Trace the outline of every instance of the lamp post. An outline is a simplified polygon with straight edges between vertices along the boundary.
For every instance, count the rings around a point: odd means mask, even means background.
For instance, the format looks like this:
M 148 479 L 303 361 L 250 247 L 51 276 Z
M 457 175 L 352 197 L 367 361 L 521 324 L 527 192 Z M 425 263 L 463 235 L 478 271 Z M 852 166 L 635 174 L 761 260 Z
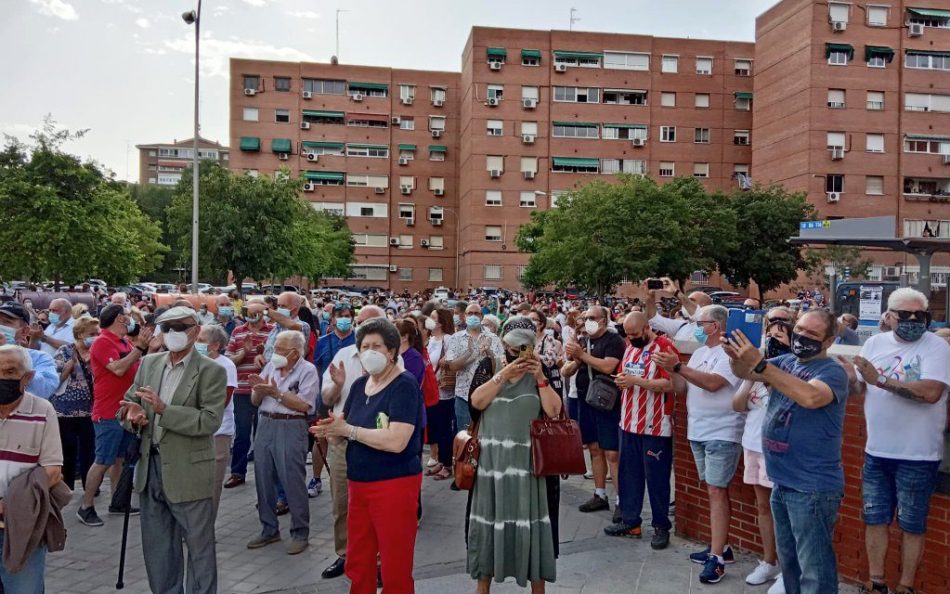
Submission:
M 195 29 L 194 117 L 193 146 L 193 210 L 192 233 L 192 292 L 198 294 L 198 261 L 199 239 L 199 64 L 201 0 L 198 0 L 196 10 L 187 11 L 182 14 L 182 18 L 187 25 L 194 25 Z

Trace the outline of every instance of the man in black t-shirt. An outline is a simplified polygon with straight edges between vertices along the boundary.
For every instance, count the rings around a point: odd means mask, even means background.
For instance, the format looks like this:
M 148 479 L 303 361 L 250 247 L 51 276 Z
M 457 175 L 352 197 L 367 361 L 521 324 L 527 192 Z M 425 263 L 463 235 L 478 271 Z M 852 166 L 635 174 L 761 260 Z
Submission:
M 594 478 L 595 492 L 591 499 L 578 508 L 583 513 L 610 509 L 606 493 L 606 478 L 608 465 L 616 483 L 618 468 L 620 401 L 618 396 L 613 410 L 603 412 L 587 404 L 586 397 L 592 377 L 614 375 L 624 354 L 626 346 L 623 339 L 609 326 L 609 311 L 601 306 L 591 306 L 583 316 L 589 340 L 582 344 L 570 340 L 564 348 L 569 361 L 562 367 L 562 375 L 567 378 L 577 373 L 576 382 L 578 398 L 578 418 L 583 443 L 589 450 Z

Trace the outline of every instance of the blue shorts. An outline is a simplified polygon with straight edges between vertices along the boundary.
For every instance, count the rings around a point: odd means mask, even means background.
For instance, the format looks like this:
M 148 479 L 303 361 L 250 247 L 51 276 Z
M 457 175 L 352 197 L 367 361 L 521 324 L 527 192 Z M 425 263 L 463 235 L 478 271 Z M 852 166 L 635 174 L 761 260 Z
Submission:
M 739 459 L 742 454 L 741 444 L 733 442 L 717 440 L 703 441 L 691 441 L 690 446 L 696 463 L 699 479 L 710 485 L 721 488 L 727 488 L 735 473 Z
M 93 422 L 95 435 L 95 463 L 110 466 L 116 462 L 117 457 L 124 457 L 129 444 L 132 438 L 132 434 L 124 429 L 116 419 L 103 419 Z
M 866 453 L 863 469 L 862 490 L 864 523 L 868 525 L 889 525 L 892 521 L 896 510 L 898 523 L 902 531 L 912 534 L 924 534 L 926 530 L 931 496 L 935 490 L 939 465 L 939 461 L 915 461 L 881 458 Z
M 603 412 L 590 406 L 581 398 L 577 398 L 578 405 L 577 420 L 581 430 L 582 444 L 587 445 L 596 442 L 601 450 L 619 451 L 620 409 L 618 405 L 614 411 Z

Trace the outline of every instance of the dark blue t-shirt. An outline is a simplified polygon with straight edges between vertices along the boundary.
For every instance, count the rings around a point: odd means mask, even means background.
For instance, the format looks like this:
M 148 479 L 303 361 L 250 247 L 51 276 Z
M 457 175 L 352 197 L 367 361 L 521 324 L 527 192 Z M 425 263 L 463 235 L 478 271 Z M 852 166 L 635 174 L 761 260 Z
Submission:
M 768 477 L 777 485 L 803 492 L 844 491 L 844 478 L 841 457 L 842 433 L 848 389 L 848 377 L 840 362 L 830 358 L 822 358 L 802 363 L 792 353 L 770 359 L 770 363 L 806 382 L 817 379 L 828 385 L 834 396 L 832 402 L 818 409 L 804 408 L 773 387 L 771 393 L 762 432 L 762 442 Z
M 415 426 L 412 435 L 403 451 L 398 453 L 385 452 L 358 442 L 350 442 L 347 448 L 347 476 L 350 480 L 364 482 L 385 480 L 414 475 L 421 472 L 422 428 L 423 401 L 419 383 L 411 373 L 403 372 L 380 392 L 367 398 L 365 391 L 368 375 L 357 379 L 352 386 L 344 408 L 344 417 L 350 425 L 376 430 L 380 413 L 385 413 L 390 423 L 396 422 L 407 423 Z
M 313 362 L 322 378 L 323 374 L 329 366 L 338 351 L 347 346 L 355 344 L 355 332 L 351 331 L 346 337 L 341 339 L 335 331 L 328 334 L 320 336 L 317 342 L 314 352 Z

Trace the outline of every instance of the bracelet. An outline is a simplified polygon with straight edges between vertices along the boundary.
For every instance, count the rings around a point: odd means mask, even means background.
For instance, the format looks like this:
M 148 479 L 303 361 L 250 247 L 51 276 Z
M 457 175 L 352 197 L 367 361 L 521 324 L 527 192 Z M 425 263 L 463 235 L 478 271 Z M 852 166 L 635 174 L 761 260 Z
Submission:
M 146 355 L 148 353 L 148 349 L 147 348 L 143 348 L 139 346 L 136 346 L 136 348 L 142 355 Z
M 357 426 L 351 426 L 351 429 L 349 435 L 349 440 L 352 441 L 358 441 L 357 439 L 357 435 L 359 427 Z
M 539 389 L 541 389 L 549 386 L 549 382 L 547 380 L 543 380 L 543 381 L 538 382 L 536 386 Z
M 679 373 L 682 368 L 682 362 L 678 362 L 672 369 L 673 373 Z

